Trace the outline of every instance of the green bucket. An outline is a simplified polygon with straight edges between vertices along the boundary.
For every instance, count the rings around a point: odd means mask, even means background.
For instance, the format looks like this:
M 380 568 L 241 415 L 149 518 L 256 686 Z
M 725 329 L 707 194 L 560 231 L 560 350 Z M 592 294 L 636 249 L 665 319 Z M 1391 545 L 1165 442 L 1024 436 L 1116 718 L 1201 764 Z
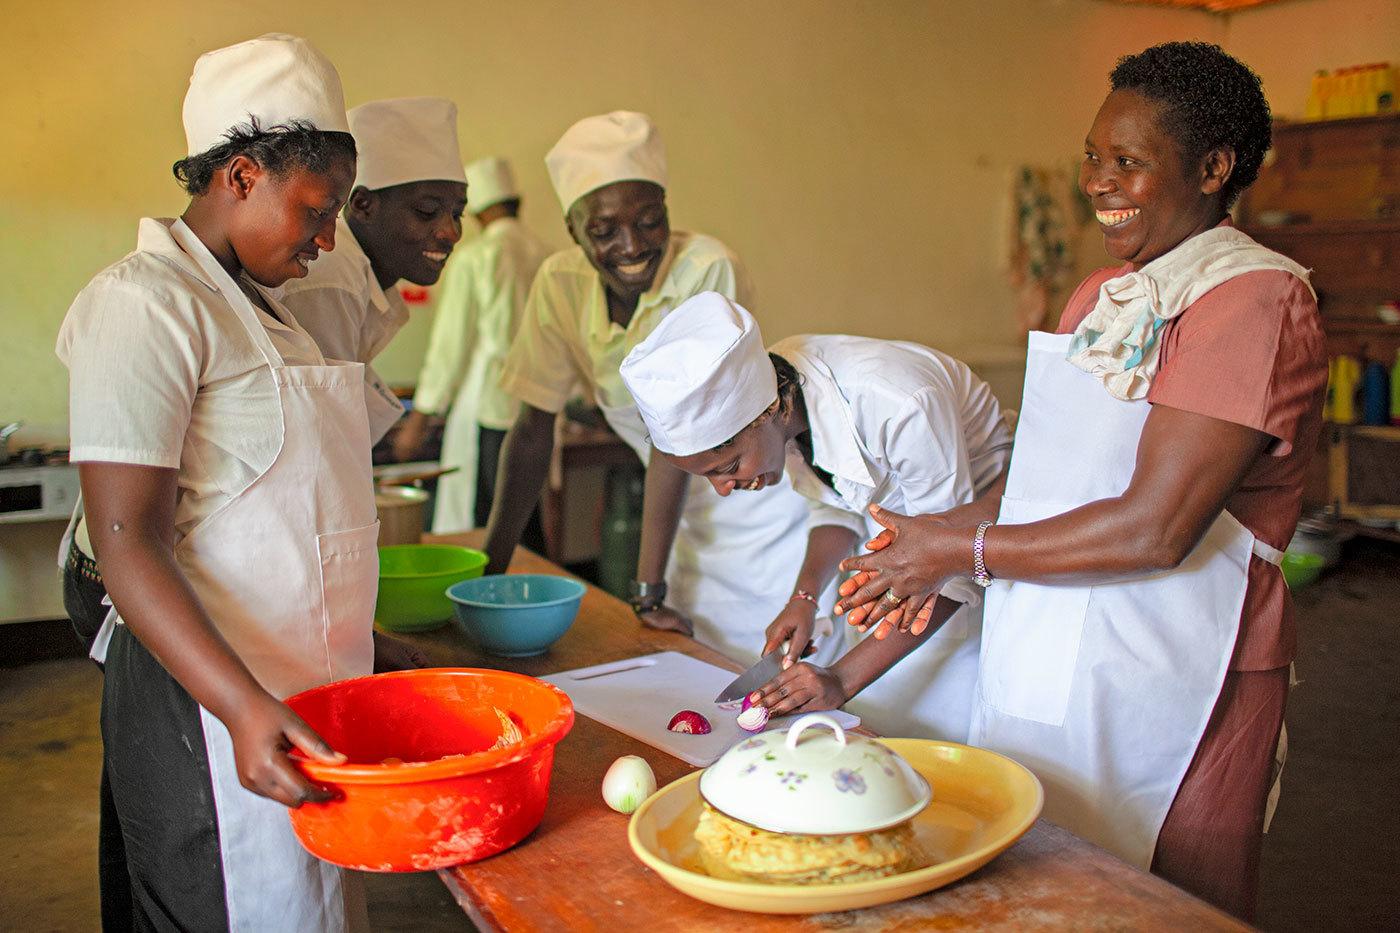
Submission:
M 380 568 L 378 594 L 375 610 L 375 621 L 382 628 L 392 631 L 423 631 L 437 628 L 447 623 L 453 617 L 453 605 L 445 594 L 446 589 L 457 582 L 481 576 L 488 561 L 487 555 L 481 551 L 453 545 L 435 544 L 382 545 L 379 549 Z
M 1325 560 L 1322 555 L 1310 553 L 1289 551 L 1284 554 L 1281 564 L 1281 569 L 1288 587 L 1292 590 L 1298 590 L 1314 582 L 1322 572 Z

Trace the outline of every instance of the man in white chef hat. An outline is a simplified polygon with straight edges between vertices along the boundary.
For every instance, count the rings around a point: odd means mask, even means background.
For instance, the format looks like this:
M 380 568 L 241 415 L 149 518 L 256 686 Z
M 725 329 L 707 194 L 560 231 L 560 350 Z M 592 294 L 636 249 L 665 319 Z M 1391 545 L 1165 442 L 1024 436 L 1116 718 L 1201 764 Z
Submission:
M 867 512 L 874 505 L 906 514 L 940 513 L 969 502 L 998 479 L 1009 455 L 1012 437 L 990 388 L 961 361 L 917 344 L 839 335 L 800 335 L 784 339 L 765 351 L 757 322 L 744 308 L 718 293 L 704 293 L 681 304 L 629 353 L 620 369 L 654 445 L 653 456 L 706 481 L 721 495 L 747 500 L 745 490 L 764 489 L 787 477 L 810 505 L 805 558 L 792 577 L 794 593 L 817 594 L 834 581 L 839 563 L 876 532 Z M 926 606 L 905 606 L 907 613 L 926 612 L 912 632 L 878 631 L 862 640 L 840 625 L 853 649 L 833 663 L 800 660 L 815 631 L 831 627 L 811 599 L 792 600 L 767 627 L 765 652 L 787 643 L 783 670 L 759 690 L 756 699 L 774 715 L 838 708 L 859 695 L 858 711 L 882 733 L 965 741 L 969 730 L 981 628 L 979 588 L 969 579 L 956 579 Z
M 461 531 L 486 524 L 495 485 L 501 444 L 517 413 L 518 402 L 499 388 L 500 371 L 522 316 L 531 283 L 550 250 L 543 241 L 520 221 L 521 194 L 509 161 L 492 155 L 466 165 L 469 209 L 482 234 L 454 252 L 443 275 L 426 356 L 416 386 L 412 410 L 395 436 L 396 459 L 414 460 L 433 421 L 446 414 L 441 457 L 441 466 L 457 470 L 438 479 L 433 528 L 438 533 Z M 532 516 L 522 540 L 527 546 L 541 551 L 543 538 L 536 512 Z
M 412 97 L 368 102 L 348 111 L 348 122 L 360 155 L 353 191 L 336 228 L 336 248 L 311 263 L 308 276 L 288 282 L 283 299 L 301 325 L 310 332 L 328 358 L 370 363 L 407 321 L 409 313 L 396 287 L 400 279 L 422 286 L 436 284 L 459 237 L 468 192 L 458 144 L 456 104 L 440 97 Z M 370 414 L 371 442 L 377 442 L 402 415 L 403 407 L 377 374 L 366 365 L 366 396 Z
M 505 443 L 487 536 L 488 572 L 504 572 L 544 480 L 552 448 L 554 417 L 581 388 L 594 397 L 611 427 L 647 462 L 650 452 L 644 424 L 618 371 L 625 356 L 683 300 L 709 290 L 746 303 L 750 301 L 748 277 L 734 252 L 713 237 L 670 229 L 666 200 L 668 177 L 665 149 L 656 126 L 641 112 L 616 111 L 579 120 L 564 133 L 545 159 L 574 247 L 547 259 L 535 279 L 518 335 L 505 363 L 500 386 L 524 403 Z M 719 498 L 707 484 L 654 457 L 648 465 L 640 558 L 630 602 L 644 625 L 685 632 L 740 661 L 756 659 L 764 638 L 760 626 L 795 596 L 787 587 L 802 560 L 806 507 L 786 482 L 741 500 Z

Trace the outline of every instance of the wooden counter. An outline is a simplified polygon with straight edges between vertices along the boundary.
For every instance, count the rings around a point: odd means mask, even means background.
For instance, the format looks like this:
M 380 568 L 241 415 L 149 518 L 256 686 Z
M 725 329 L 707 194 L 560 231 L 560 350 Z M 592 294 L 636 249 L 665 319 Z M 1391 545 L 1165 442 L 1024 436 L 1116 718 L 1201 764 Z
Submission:
M 574 728 L 557 748 L 548 809 L 538 830 L 514 848 L 492 858 L 438 873 L 467 914 L 482 930 L 659 931 L 731 930 L 752 933 L 774 930 L 1005 929 L 1147 930 L 1152 929 L 1239 930 L 1247 927 L 1157 877 L 1134 870 L 1102 850 L 1041 819 L 1016 845 L 979 871 L 954 884 L 913 899 L 847 913 L 789 917 L 729 911 L 693 899 L 673 889 L 636 859 L 626 842 L 628 817 L 608 809 L 600 795 L 601 778 L 619 755 L 639 754 L 651 764 L 661 787 L 693 769 L 685 763 L 578 714 Z M 536 676 L 671 649 L 737 671 L 741 666 L 685 637 L 641 628 L 626 604 L 590 586 L 575 624 L 560 642 L 542 656 L 524 659 L 489 658 L 476 653 L 451 626 L 430 633 L 397 636 L 421 648 L 436 665 L 495 667 Z M 511 572 L 561 572 L 546 560 L 520 549 Z M 424 539 L 446 543 L 479 544 L 480 532 Z

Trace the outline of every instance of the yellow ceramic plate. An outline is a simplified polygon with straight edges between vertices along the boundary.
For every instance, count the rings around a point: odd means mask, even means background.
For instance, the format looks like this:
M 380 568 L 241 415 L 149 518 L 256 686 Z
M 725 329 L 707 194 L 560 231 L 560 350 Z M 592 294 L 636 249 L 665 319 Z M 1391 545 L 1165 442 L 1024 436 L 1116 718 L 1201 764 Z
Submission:
M 639 859 L 677 889 L 697 899 L 726 908 L 766 913 L 799 914 L 852 909 L 900 900 L 933 890 L 972 873 L 1009 847 L 1027 831 L 1041 812 L 1043 791 L 1033 773 L 1005 756 L 960 744 L 911 739 L 881 739 L 928 780 L 933 789 L 933 802 L 912 822 L 924 865 L 893 876 L 853 883 L 816 885 L 776 885 L 713 878 L 700 866 L 698 848 L 693 836 L 701 810 L 698 771 L 675 781 L 650 797 L 634 814 L 629 824 L 629 842 Z

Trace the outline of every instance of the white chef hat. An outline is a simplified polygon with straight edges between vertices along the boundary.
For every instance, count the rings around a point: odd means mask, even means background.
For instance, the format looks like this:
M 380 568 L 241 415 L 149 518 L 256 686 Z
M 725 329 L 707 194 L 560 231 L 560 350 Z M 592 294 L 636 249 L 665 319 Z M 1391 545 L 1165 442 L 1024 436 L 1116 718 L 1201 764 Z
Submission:
M 711 449 L 734 437 L 777 400 L 777 375 L 763 344 L 758 325 L 750 313 L 718 292 L 703 292 L 685 301 L 664 318 L 646 339 L 632 349 L 621 365 L 621 376 L 634 399 L 656 449 L 672 455 L 687 456 Z
M 356 186 L 375 190 L 412 182 L 439 180 L 465 182 L 457 134 L 457 107 L 451 100 L 434 97 L 413 97 L 366 102 L 348 112 L 350 131 L 355 137 L 358 153 Z
M 294 121 L 306 121 L 320 131 L 349 132 L 341 83 L 334 65 L 306 40 L 295 36 L 273 33 L 201 55 L 195 63 L 182 112 L 189 156 L 200 154 L 224 142 L 228 131 L 253 119 L 264 129 Z
M 465 175 L 468 186 L 468 207 L 475 214 L 495 204 L 520 197 L 518 186 L 510 163 L 502 157 L 484 157 L 465 166 Z
M 664 188 L 668 184 L 665 148 L 657 128 L 645 114 L 627 111 L 614 111 L 607 114 L 584 118 L 569 128 L 544 158 L 554 188 L 565 213 L 583 195 L 615 182 L 637 180 L 654 182 Z

